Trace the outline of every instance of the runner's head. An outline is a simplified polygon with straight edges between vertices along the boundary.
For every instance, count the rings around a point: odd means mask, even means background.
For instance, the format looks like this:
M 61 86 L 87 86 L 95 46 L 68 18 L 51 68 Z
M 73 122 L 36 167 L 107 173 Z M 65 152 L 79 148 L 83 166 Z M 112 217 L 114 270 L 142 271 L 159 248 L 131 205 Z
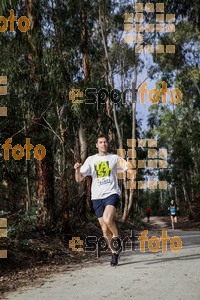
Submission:
M 108 141 L 107 137 L 103 134 L 100 134 L 97 138 L 96 146 L 99 151 L 99 154 L 105 155 L 107 153 L 108 147 Z
M 175 203 L 175 201 L 173 200 L 171 200 L 171 205 L 174 205 Z

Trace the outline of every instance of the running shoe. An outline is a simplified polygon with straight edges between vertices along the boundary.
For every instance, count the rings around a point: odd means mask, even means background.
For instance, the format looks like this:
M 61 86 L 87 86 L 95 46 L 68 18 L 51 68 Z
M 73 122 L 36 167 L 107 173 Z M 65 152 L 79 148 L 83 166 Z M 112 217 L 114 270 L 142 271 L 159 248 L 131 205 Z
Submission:
M 117 266 L 118 264 L 119 253 L 112 253 L 112 255 L 110 265 L 113 266 Z

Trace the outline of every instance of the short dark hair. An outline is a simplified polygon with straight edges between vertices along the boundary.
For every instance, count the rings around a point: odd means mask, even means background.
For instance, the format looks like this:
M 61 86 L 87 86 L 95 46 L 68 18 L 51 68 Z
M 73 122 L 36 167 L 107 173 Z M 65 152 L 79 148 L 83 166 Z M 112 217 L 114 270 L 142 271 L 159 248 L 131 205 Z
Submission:
M 97 137 L 96 143 L 97 143 L 99 138 L 105 138 L 108 142 L 108 140 L 107 136 L 103 134 L 99 134 Z

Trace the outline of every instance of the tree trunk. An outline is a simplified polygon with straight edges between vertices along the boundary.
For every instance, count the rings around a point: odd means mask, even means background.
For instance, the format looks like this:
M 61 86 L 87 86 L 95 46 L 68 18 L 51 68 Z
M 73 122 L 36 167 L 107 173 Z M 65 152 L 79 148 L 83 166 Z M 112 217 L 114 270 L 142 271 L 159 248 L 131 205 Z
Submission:
M 99 6 L 99 20 L 100 24 L 103 43 L 105 55 L 105 60 L 107 63 L 106 65 L 108 69 L 105 73 L 110 75 L 108 76 L 111 87 L 114 88 L 114 82 L 112 69 L 111 64 L 109 59 L 107 41 L 107 36 L 105 28 L 106 27 L 105 10 L 105 0 L 101 0 Z M 135 88 L 137 83 L 137 73 L 136 64 L 135 67 L 135 74 L 133 86 L 134 92 L 132 93 L 133 97 L 132 106 L 133 111 L 132 124 L 132 138 L 135 138 L 135 128 L 136 100 Z M 124 211 L 122 219 L 123 222 L 127 219 L 130 213 L 133 203 L 133 197 L 134 191 L 130 190 L 129 194 L 129 198 L 126 192 L 125 195 L 125 204 Z M 119 124 L 117 118 L 116 108 L 114 104 L 113 106 L 113 113 L 114 121 L 117 132 L 118 144 L 118 146 L 121 150 L 123 147 L 123 143 L 122 136 Z M 126 190 L 126 180 L 123 180 L 124 186 L 124 190 Z
M 44 161 L 37 161 L 38 186 L 37 189 L 38 202 L 37 221 L 37 225 L 40 227 L 49 227 L 52 223 L 54 220 L 54 174 L 53 176 L 54 168 L 54 163 L 52 157 L 51 157 L 47 154 Z
M 36 160 L 36 166 L 38 178 L 37 196 L 38 198 L 38 209 L 37 222 L 38 226 L 43 227 L 49 226 L 53 220 L 54 187 L 54 183 L 52 151 L 51 146 L 49 140 L 46 136 L 46 134 L 44 139 L 44 131 L 43 126 L 46 124 L 42 116 L 41 106 L 37 105 L 32 113 L 33 130 L 34 136 L 40 136 L 40 143 L 45 146 L 46 150 L 46 154 L 45 158 L 41 161 Z M 25 11 L 27 16 L 31 22 L 30 28 L 27 32 L 27 42 L 30 48 L 29 55 L 28 55 L 30 66 L 30 77 L 34 84 L 39 84 L 40 80 L 41 68 L 41 62 L 43 55 L 41 39 L 35 43 L 35 36 L 42 35 L 41 22 L 41 15 L 37 12 L 40 12 L 40 3 L 30 0 L 25 0 Z M 39 118 L 35 118 L 38 113 Z M 34 62 L 37 61 L 37 64 Z
M 78 187 L 79 195 L 79 196 L 83 202 L 81 206 L 82 207 L 80 216 L 81 214 L 86 220 L 87 218 L 87 214 L 90 213 L 91 209 L 91 177 L 87 176 L 83 182 L 79 183 Z M 79 160 L 82 164 L 86 160 L 87 154 L 87 143 L 86 139 L 85 132 L 82 126 L 80 126 L 79 131 L 79 150 L 80 156 Z
M 26 160 L 26 188 L 27 194 L 25 206 L 26 211 L 28 211 L 32 204 L 31 198 L 30 187 L 30 179 L 29 181 L 30 174 L 29 169 L 30 171 L 29 161 Z
M 179 205 L 177 195 L 177 188 L 175 186 L 175 201 L 179 207 Z
M 57 112 L 59 123 L 60 135 L 61 141 L 60 139 L 62 151 L 62 168 L 61 179 L 61 183 L 63 198 L 63 217 L 62 232 L 65 234 L 71 230 L 69 223 L 69 196 L 67 183 L 67 179 L 66 160 L 66 147 L 65 142 L 66 144 L 65 136 L 66 128 L 64 128 L 62 120 L 62 115 L 63 111 L 58 109 L 58 106 L 57 108 Z
M 83 7 L 80 13 L 81 25 L 82 30 L 81 41 L 80 49 L 83 56 L 83 67 L 85 80 L 85 84 L 89 83 L 91 80 L 89 64 L 88 43 L 88 38 L 87 17 L 87 12 L 85 11 L 85 7 Z M 84 181 L 80 183 L 78 187 L 78 191 L 79 197 L 83 202 L 81 206 L 82 210 L 80 215 L 87 219 L 87 215 L 90 211 L 91 205 L 91 178 L 87 177 Z M 81 123 L 79 129 L 78 133 L 79 141 L 79 146 L 78 148 L 80 152 L 79 157 L 79 159 L 83 164 L 86 159 L 87 155 L 87 142 L 85 132 L 83 127 Z
M 105 80 L 107 85 L 109 85 L 110 84 L 113 89 L 114 87 L 114 83 L 111 65 L 109 60 L 107 42 L 107 26 L 106 21 L 107 23 L 105 12 L 105 8 L 106 4 L 105 0 L 100 0 L 99 5 L 99 21 L 101 32 L 105 55 L 103 64 L 105 71 Z M 106 103 L 106 113 L 108 117 L 112 119 L 111 111 L 112 107 L 111 102 L 109 97 L 108 96 Z M 111 136 L 111 132 L 110 128 L 108 129 L 109 135 L 110 136 Z M 113 106 L 114 108 L 116 107 L 114 106 Z M 117 133 L 120 134 L 120 132 Z M 115 122 L 116 124 L 116 119 Z
M 87 14 L 85 10 L 86 9 L 82 9 L 80 13 L 80 14 L 82 29 L 81 45 L 80 47 L 83 54 L 83 67 L 85 79 L 85 83 L 87 83 L 91 80 L 90 73 L 89 64 L 88 47 L 88 37 L 87 22 L 86 24 L 87 18 Z
M 188 216 L 190 220 L 193 218 L 191 204 L 188 194 L 188 193 L 185 186 L 185 182 L 183 181 L 182 185 L 184 196 L 185 201 L 187 206 L 188 212 Z
M 136 95 L 137 77 L 137 66 L 135 62 L 134 65 L 134 79 L 132 83 L 132 139 L 136 139 Z M 128 198 L 125 198 L 125 207 L 122 219 L 123 222 L 125 222 L 129 216 L 132 208 L 133 207 L 133 203 L 135 192 L 135 190 L 134 189 L 130 189 L 129 195 Z

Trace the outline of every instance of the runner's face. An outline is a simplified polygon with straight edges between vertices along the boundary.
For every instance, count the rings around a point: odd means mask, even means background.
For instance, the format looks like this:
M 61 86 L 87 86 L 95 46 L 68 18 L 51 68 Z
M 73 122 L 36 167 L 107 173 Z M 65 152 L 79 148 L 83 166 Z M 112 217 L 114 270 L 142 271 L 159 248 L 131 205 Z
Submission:
M 98 147 L 99 153 L 103 153 L 103 154 L 107 153 L 108 146 L 108 142 L 107 142 L 106 138 L 99 138 L 96 144 L 97 149 Z

